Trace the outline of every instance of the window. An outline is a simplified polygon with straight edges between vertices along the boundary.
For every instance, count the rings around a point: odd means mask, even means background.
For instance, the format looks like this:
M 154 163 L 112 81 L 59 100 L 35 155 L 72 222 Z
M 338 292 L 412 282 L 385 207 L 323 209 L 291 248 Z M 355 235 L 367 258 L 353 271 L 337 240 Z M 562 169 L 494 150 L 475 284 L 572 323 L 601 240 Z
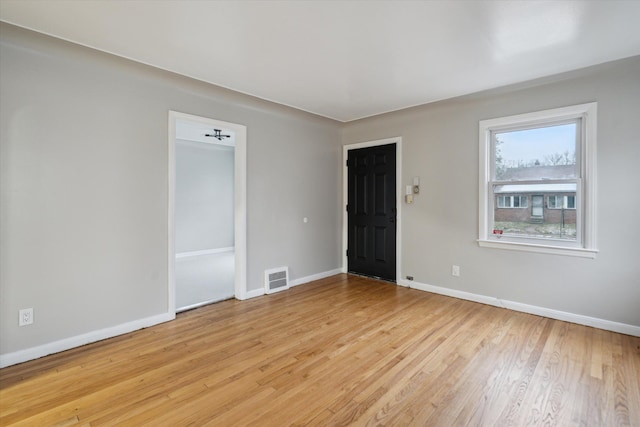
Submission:
M 489 120 L 480 121 L 480 165 L 479 246 L 589 257 L 595 257 L 595 186 L 596 102 L 574 106 Z
M 526 196 L 498 196 L 498 208 L 526 208 L 528 204 L 527 201 L 528 200 Z
M 555 195 L 553 196 L 548 196 L 548 209 L 575 209 L 575 196 L 559 196 Z

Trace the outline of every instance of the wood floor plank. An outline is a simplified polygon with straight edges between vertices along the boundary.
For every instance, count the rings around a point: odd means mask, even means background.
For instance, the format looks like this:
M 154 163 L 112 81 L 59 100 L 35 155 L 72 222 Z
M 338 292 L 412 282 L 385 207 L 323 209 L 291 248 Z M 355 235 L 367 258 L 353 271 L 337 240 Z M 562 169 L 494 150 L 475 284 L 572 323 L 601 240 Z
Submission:
M 346 425 L 441 426 L 445 425 L 502 426 L 545 425 L 568 426 L 640 426 L 640 338 L 628 336 L 406 288 L 371 279 L 341 274 L 270 295 L 245 301 L 229 300 L 180 314 L 174 321 L 0 370 L 0 426 L 138 426 L 142 425 L 201 426 L 341 426 Z

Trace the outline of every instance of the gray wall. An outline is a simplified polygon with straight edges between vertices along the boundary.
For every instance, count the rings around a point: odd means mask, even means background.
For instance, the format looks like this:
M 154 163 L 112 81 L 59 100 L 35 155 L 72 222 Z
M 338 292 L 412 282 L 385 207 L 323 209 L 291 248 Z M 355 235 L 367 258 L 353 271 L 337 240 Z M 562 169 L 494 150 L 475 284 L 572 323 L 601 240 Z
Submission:
M 343 144 L 402 135 L 404 184 L 410 184 L 412 176 L 421 176 L 421 190 L 413 205 L 404 205 L 402 216 L 402 275 L 413 275 L 417 282 L 640 326 L 640 228 L 638 224 L 640 209 L 640 56 L 551 78 L 387 114 L 346 124 L 343 130 Z M 484 248 L 478 247 L 478 125 L 480 120 L 589 102 L 598 101 L 597 200 L 598 254 L 596 260 Z M 461 277 L 451 277 L 451 264 L 461 265 Z
M 175 228 L 176 226 L 175 245 L 176 253 L 222 248 L 234 246 L 234 147 L 206 143 L 178 140 L 176 146 Z
M 340 267 L 340 123 L 246 96 L 1 23 L 0 54 L 0 170 L 0 354 L 5 354 L 167 312 L 168 110 L 172 110 L 247 125 L 248 290 L 261 288 L 264 269 L 288 264 L 292 280 Z M 35 324 L 20 329 L 17 324 L 18 309 L 34 307 Z
M 0 355 L 9 353 L 167 312 L 167 251 L 168 109 L 245 125 L 248 129 L 248 290 L 261 288 L 263 270 L 287 264 L 294 279 L 339 268 L 341 261 L 341 135 L 343 144 L 402 135 L 404 184 L 414 175 L 421 175 L 421 191 L 414 204 L 403 208 L 403 275 L 411 274 L 419 282 L 640 326 L 640 272 L 637 219 L 640 208 L 637 186 L 640 181 L 640 58 L 635 58 L 549 79 L 428 105 L 355 122 L 346 125 L 83 48 L 1 23 L 0 77 Z M 477 246 L 478 120 L 592 101 L 598 101 L 598 236 L 600 252 L 595 260 L 481 248 Z M 19 328 L 16 323 L 19 308 L 35 308 L 35 325 Z M 449 275 L 453 263 L 462 266 L 460 279 Z

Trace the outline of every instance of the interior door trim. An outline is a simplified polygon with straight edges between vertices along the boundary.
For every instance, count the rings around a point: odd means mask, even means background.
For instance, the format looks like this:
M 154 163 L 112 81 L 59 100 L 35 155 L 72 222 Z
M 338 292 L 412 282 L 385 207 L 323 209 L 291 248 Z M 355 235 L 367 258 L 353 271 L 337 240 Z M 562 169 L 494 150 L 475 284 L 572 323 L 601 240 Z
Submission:
M 235 214 L 234 235 L 235 257 L 235 298 L 241 300 L 247 299 L 247 199 L 247 126 L 169 110 L 168 115 L 168 212 L 168 255 L 167 313 L 175 318 L 176 309 L 175 284 L 175 217 L 176 141 L 176 124 L 179 120 L 232 130 L 235 134 L 234 181 L 234 208 Z
M 348 269 L 348 260 L 346 254 L 348 246 L 348 219 L 346 210 L 346 206 L 348 202 L 348 170 L 346 165 L 349 151 L 355 149 L 371 147 L 390 144 L 396 144 L 396 207 L 397 211 L 396 224 L 396 284 L 404 287 L 401 273 L 402 227 L 402 201 L 404 192 L 402 190 L 402 136 L 383 139 L 343 145 L 343 200 L 342 209 L 343 213 L 342 242 L 342 272 L 346 273 Z

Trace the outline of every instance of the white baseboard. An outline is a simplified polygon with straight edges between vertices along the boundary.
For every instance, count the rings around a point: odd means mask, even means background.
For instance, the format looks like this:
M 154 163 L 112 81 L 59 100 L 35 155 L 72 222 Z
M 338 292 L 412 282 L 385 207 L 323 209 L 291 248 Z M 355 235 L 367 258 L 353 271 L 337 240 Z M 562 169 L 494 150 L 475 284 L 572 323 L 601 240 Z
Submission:
M 60 352 L 91 343 L 131 332 L 175 319 L 175 314 L 167 313 L 149 317 L 114 326 L 72 337 L 26 349 L 6 354 L 0 355 L 0 368 L 2 368 L 24 362 L 40 358 L 51 354 Z
M 235 249 L 235 247 L 225 247 L 223 248 L 219 248 L 202 250 L 187 252 L 176 253 L 176 259 L 178 259 L 197 256 L 214 254 L 228 252 L 233 252 Z
M 335 269 L 315 274 L 299 278 L 294 280 L 290 280 L 289 285 L 291 287 L 297 286 L 302 284 L 332 276 L 338 274 L 342 273 L 342 268 L 337 268 L 339 269 Z
M 536 315 L 630 335 L 640 337 L 640 326 L 631 325 L 542 307 L 530 305 L 442 287 L 402 279 L 398 281 L 399 285 L 434 293 L 495 306 Z M 94 342 L 113 337 L 175 319 L 175 314 L 166 313 L 99 330 L 11 353 L 0 355 L 0 368 L 6 367 L 77 347 Z M 300 278 L 290 282 L 290 286 L 294 286 L 328 277 L 341 273 L 341 268 Z M 264 287 L 246 292 L 246 299 L 258 297 L 264 295 Z
M 436 286 L 400 279 L 397 284 L 420 290 L 490 305 L 517 311 L 569 322 L 634 336 L 640 337 L 640 326 L 633 325 L 561 311 L 507 300 Z
M 323 272 L 289 281 L 289 287 L 293 287 L 296 286 L 313 281 L 318 280 L 338 274 L 342 273 L 342 269 L 338 268 L 330 271 Z M 247 291 L 244 299 L 248 299 L 257 297 L 265 295 L 265 291 L 264 287 L 258 289 Z
M 640 337 L 640 326 L 631 325 L 583 315 L 560 311 L 543 307 L 534 306 L 512 301 L 505 300 L 502 301 L 505 308 L 513 310 L 555 319 L 578 324 L 589 326 L 596 328 L 620 333 L 633 336 Z
M 336 269 L 310 275 L 310 276 L 301 277 L 298 279 L 293 280 L 289 280 L 289 286 L 290 288 L 317 280 L 323 279 L 327 277 L 342 273 L 342 268 L 336 268 Z M 264 287 L 250 291 L 247 291 L 247 294 L 245 295 L 245 299 L 254 298 L 265 295 Z
M 249 299 L 254 298 L 261 296 L 265 294 L 265 290 L 264 287 L 259 288 L 254 290 L 249 290 L 246 292 L 245 299 Z
M 434 293 L 453 297 L 466 300 L 472 301 L 504 308 L 504 307 L 497 298 L 490 297 L 482 295 L 447 288 L 430 285 L 404 279 L 400 279 L 397 284 L 411 288 Z

